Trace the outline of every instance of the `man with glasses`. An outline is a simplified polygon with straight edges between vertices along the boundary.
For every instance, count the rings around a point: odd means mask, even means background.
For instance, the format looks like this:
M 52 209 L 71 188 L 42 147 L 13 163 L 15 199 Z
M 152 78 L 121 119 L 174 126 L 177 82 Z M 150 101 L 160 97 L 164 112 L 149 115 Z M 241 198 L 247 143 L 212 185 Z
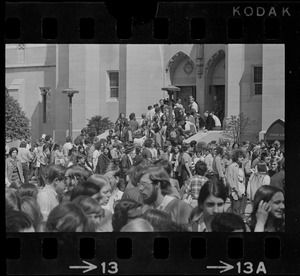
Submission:
M 174 222 L 181 224 L 186 224 L 189 222 L 189 218 L 192 208 L 190 205 L 183 201 L 174 197 L 170 196 L 171 192 L 171 186 L 169 177 L 165 169 L 161 166 L 150 166 L 141 172 L 138 183 L 138 187 L 142 196 L 144 205 L 143 208 L 143 213 L 149 209 L 156 209 L 161 210 L 169 214 Z
M 37 201 L 40 207 L 44 223 L 45 222 L 46 222 L 48 218 L 49 213 L 60 203 L 59 198 L 62 195 L 66 188 L 65 168 L 61 165 L 54 165 L 49 168 L 48 177 L 48 181 L 45 186 L 41 189 L 39 191 L 37 197 Z

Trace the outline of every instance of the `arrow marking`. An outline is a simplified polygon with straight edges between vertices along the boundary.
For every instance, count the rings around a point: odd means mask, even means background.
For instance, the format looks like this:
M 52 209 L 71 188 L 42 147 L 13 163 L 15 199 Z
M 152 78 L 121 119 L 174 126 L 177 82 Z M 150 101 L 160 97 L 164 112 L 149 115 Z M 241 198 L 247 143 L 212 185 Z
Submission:
M 84 273 L 88 272 L 97 268 L 97 266 L 88 262 L 84 261 L 82 262 L 86 264 L 89 266 L 69 266 L 70 269 L 87 269 L 82 272 Z
M 235 267 L 231 265 L 224 262 L 220 260 L 221 265 L 222 264 L 226 266 L 207 266 L 207 269 L 223 269 L 219 272 L 222 273 L 228 271 L 234 268 Z

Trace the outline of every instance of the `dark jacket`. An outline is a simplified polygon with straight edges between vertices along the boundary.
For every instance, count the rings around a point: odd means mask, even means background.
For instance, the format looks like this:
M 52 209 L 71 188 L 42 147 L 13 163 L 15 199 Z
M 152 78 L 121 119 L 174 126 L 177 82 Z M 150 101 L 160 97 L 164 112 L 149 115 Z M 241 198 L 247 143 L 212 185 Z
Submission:
M 206 123 L 205 128 L 208 130 L 212 130 L 215 126 L 215 122 L 212 116 L 211 115 L 208 115 L 207 119 L 206 117 Z

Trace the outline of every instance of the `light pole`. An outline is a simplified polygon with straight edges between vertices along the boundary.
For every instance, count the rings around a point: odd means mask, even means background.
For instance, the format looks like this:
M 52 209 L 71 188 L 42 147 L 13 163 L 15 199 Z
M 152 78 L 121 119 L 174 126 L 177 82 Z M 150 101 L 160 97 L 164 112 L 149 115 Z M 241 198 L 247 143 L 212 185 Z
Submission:
M 69 98 L 69 136 L 73 137 L 72 136 L 72 100 L 73 96 L 75 93 L 79 93 L 80 92 L 71 88 L 69 88 L 62 91 L 63 94 L 67 94 L 67 95 Z

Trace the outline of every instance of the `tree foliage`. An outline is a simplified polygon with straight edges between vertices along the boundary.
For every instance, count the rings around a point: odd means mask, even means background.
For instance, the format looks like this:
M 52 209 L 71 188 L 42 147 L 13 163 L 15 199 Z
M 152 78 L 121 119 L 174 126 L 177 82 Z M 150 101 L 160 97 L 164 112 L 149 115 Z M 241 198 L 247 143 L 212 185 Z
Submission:
M 226 119 L 226 124 L 225 128 L 223 132 L 223 136 L 227 137 L 240 144 L 244 141 L 247 140 L 247 130 L 256 122 L 247 117 L 242 113 L 241 113 L 237 116 L 233 115 L 230 117 Z
M 88 123 L 86 129 L 88 136 L 91 137 L 97 136 L 105 132 L 105 130 L 113 128 L 114 124 L 110 121 L 108 117 L 104 117 L 103 119 L 100 115 L 96 115 L 98 116 L 95 116 L 90 119 L 88 119 Z
M 20 105 L 17 100 L 16 100 L 10 95 L 9 94 L 7 90 L 5 92 L 5 128 L 6 142 L 11 142 L 15 140 L 29 139 L 31 135 L 30 126 L 29 128 L 30 121 L 26 116 L 25 112 L 23 111 L 22 110 Z

